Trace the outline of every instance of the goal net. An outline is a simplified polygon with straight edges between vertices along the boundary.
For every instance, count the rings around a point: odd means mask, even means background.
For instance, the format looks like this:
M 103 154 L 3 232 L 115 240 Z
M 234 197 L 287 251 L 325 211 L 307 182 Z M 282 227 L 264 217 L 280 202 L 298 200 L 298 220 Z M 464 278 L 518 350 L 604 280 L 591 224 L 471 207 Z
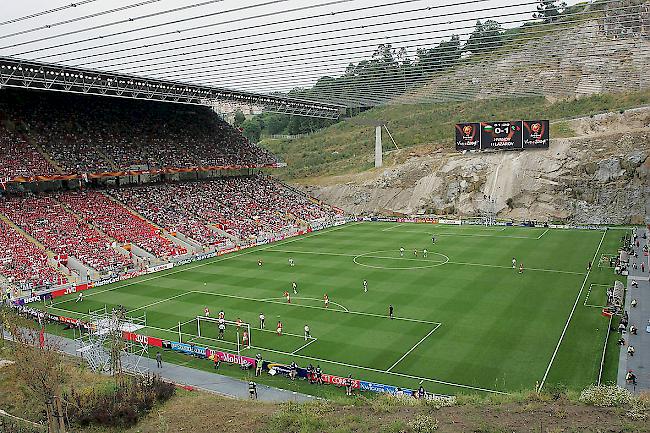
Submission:
M 242 321 L 234 321 L 203 316 L 196 316 L 197 327 L 196 332 L 198 337 L 210 340 L 216 340 L 231 343 L 236 343 L 237 351 L 238 354 L 243 349 L 251 347 L 251 325 Z

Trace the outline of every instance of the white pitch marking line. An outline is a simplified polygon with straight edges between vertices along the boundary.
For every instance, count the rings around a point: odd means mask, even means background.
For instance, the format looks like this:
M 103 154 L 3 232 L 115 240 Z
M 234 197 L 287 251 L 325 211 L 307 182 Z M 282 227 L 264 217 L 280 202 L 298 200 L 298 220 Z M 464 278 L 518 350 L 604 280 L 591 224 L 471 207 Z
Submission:
M 200 291 L 192 291 L 189 293 L 196 293 L 214 296 L 245 300 L 257 302 L 262 302 L 282 305 L 294 307 L 308 308 L 341 313 L 348 314 L 382 318 L 388 318 L 388 316 L 379 314 L 355 311 L 347 311 L 316 306 L 294 304 L 278 301 L 268 300 L 264 300 L 242 296 L 210 292 Z M 398 320 L 435 325 L 439 325 L 441 322 L 437 322 L 403 317 L 396 317 L 393 319 Z
M 402 226 L 408 223 L 402 223 L 386 228 L 385 228 L 380 231 L 386 232 L 384 231 L 389 231 Z
M 290 299 L 301 300 L 310 300 L 320 302 L 324 302 L 323 300 L 315 298 L 305 297 L 293 297 Z M 281 301 L 285 299 L 286 298 L 280 297 L 276 297 L 278 298 L 271 298 L 259 299 L 260 302 L 271 301 Z M 342 311 L 346 312 L 350 312 L 350 310 L 341 304 L 334 302 L 330 301 L 331 304 L 340 307 Z
M 548 227 L 545 231 L 536 238 L 538 240 L 542 238 L 550 229 Z
M 291 355 L 295 355 L 298 352 L 305 348 L 316 341 L 318 340 L 315 338 L 310 341 L 309 341 L 297 349 L 292 352 L 291 351 Z
M 525 268 L 526 271 L 537 271 L 542 272 L 557 273 L 577 275 L 582 275 L 585 273 L 581 272 L 549 269 L 533 268 Z M 464 265 L 472 266 L 487 267 L 508 269 L 512 269 L 512 266 L 507 266 L 486 264 L 470 263 L 460 262 L 456 262 L 450 261 L 449 264 Z
M 319 358 L 296 354 L 289 354 L 291 353 L 276 350 L 253 346 L 251 346 L 251 349 L 256 349 L 288 356 L 310 360 L 362 370 L 369 371 L 407 378 L 417 380 L 419 380 L 467 389 L 504 395 L 508 395 L 508 393 L 490 389 L 455 383 L 441 380 L 416 376 L 400 373 L 390 372 L 383 370 L 351 364 Z
M 423 381 L 461 388 L 504 395 L 508 395 L 508 393 L 500 391 L 468 385 L 451 382 L 430 378 L 416 376 L 383 370 L 346 363 L 308 356 L 271 349 L 255 346 L 251 346 L 251 349 L 255 349 L 278 354 L 325 363 L 343 366 L 356 369 L 381 373 L 410 379 Z M 232 343 L 224 340 L 217 340 L 205 337 L 200 338 L 217 342 L 223 342 L 231 344 Z M 193 336 L 190 334 L 183 334 L 188 335 Z
M 180 323 L 180 325 L 181 327 L 196 320 L 196 318 Z M 171 331 L 177 331 L 178 329 L 178 325 L 175 325 L 175 326 L 168 329 L 166 330 Z
M 203 336 L 200 337 L 197 335 L 185 332 L 181 332 L 180 335 L 191 337 L 190 340 L 186 340 L 189 342 L 192 342 L 200 339 L 203 340 L 211 341 L 228 344 L 235 345 L 238 343 L 226 340 L 222 340 Z M 161 331 L 169 332 L 169 330 L 152 326 L 146 326 L 145 329 L 149 328 L 150 329 Z M 175 335 L 178 336 L 178 332 L 175 332 Z
M 289 250 L 283 250 L 279 249 L 277 250 L 269 250 L 269 252 L 277 252 L 299 254 L 326 255 L 331 256 L 354 257 L 360 256 L 359 254 L 337 253 Z M 441 264 L 439 262 L 432 260 L 398 257 L 390 257 L 367 255 L 362 256 L 368 258 L 413 261 L 426 262 L 434 264 Z M 512 266 L 474 263 L 449 261 L 444 264 L 450 264 L 472 266 L 487 267 L 507 269 L 512 269 Z M 525 268 L 526 271 L 533 271 L 581 275 L 585 274 L 582 272 L 568 271 L 551 269 L 531 268 Z M 429 252 L 432 254 L 435 252 Z
M 435 327 L 420 340 L 409 350 L 392 365 L 385 372 L 389 372 L 417 347 L 427 338 L 434 332 L 438 329 L 440 325 L 436 325 Z
M 84 313 L 75 311 L 73 310 L 67 310 L 65 309 L 52 306 L 45 305 L 45 311 L 51 310 L 55 310 L 65 312 L 69 314 L 75 314 L 84 315 Z
M 465 233 L 441 232 L 425 232 L 410 230 L 411 231 L 401 230 L 400 233 L 410 233 L 426 235 L 443 236 L 448 236 L 471 237 L 486 237 L 519 239 L 538 240 L 538 237 L 525 236 L 507 235 L 495 235 L 481 234 L 475 233 L 473 234 L 469 233 Z M 490 231 L 496 232 L 494 229 Z
M 456 383 L 430 378 L 421 377 L 400 373 L 393 372 L 345 363 L 319 358 L 305 356 L 297 353 L 293 354 L 263 347 L 251 346 L 252 349 L 256 349 L 278 354 L 316 361 L 326 363 L 375 372 L 406 378 L 457 387 L 479 391 L 504 395 L 508 395 L 508 393 L 500 391 Z M 207 337 L 200 337 L 203 339 L 218 342 L 222 342 L 230 344 L 236 344 L 225 340 L 218 340 Z M 170 331 L 169 329 L 165 329 L 147 326 L 149 328 L 164 331 Z M 194 335 L 181 332 L 181 334 L 192 337 L 197 337 Z M 409 319 L 396 317 L 396 320 L 409 320 Z M 69 311 L 58 308 L 54 308 L 63 311 Z M 414 318 L 410 320 L 417 321 Z M 424 322 L 428 324 L 433 322 Z M 337 310 L 328 310 L 331 311 L 339 311 Z M 434 323 L 440 325 L 440 323 Z
M 606 308 L 606 306 L 602 306 L 590 304 L 588 304 L 588 300 L 592 291 L 593 287 L 604 287 L 608 288 L 611 286 L 607 285 L 591 283 L 587 292 L 587 294 L 584 302 L 583 305 L 587 307 L 602 308 Z
M 148 308 L 161 303 L 167 302 L 180 297 L 190 294 L 190 292 L 185 292 L 180 294 L 169 298 L 164 299 L 145 305 L 128 311 L 128 313 L 134 312 L 137 311 Z
M 578 293 L 570 313 L 564 327 L 558 342 L 547 367 L 540 384 L 539 389 L 541 391 L 544 385 L 553 363 L 568 328 L 571 320 L 583 291 L 590 273 L 591 269 L 589 269 L 586 274 L 580 289 Z M 604 239 L 607 232 L 603 230 L 603 234 L 600 241 L 596 251 L 592 259 L 592 264 L 596 258 Z
M 355 222 L 327 229 L 324 229 L 317 232 L 306 235 L 298 236 L 280 241 L 271 243 L 265 246 L 259 248 L 255 247 L 250 249 L 233 252 L 223 256 L 215 258 L 215 260 L 205 260 L 195 265 L 185 267 L 184 266 L 177 270 L 165 273 L 158 273 L 148 278 L 140 279 L 136 278 L 137 281 L 133 281 L 125 284 L 98 291 L 93 291 L 84 297 L 88 297 L 134 285 L 175 274 L 188 271 L 194 269 L 223 261 L 268 249 L 273 247 L 290 243 L 319 235 L 323 233 L 328 233 L 348 227 L 360 224 L 360 222 Z M 75 298 L 72 298 L 52 304 L 53 305 L 58 305 L 72 301 Z
M 236 342 L 204 336 L 200 336 L 193 334 L 185 332 L 181 332 L 181 336 L 193 337 L 186 341 L 189 342 L 198 342 L 199 340 L 203 340 L 216 342 L 229 344 L 233 345 L 237 344 Z M 309 342 L 305 344 L 291 353 L 292 355 L 311 344 L 319 339 L 312 337 L 308 337 Z M 303 339 L 305 335 L 301 335 L 283 332 L 282 336 L 289 336 L 298 338 Z M 168 332 L 173 331 L 169 329 L 165 330 L 166 329 L 150 326 L 146 326 L 145 329 L 147 328 L 155 330 Z M 267 332 L 275 333 L 275 331 L 263 329 L 252 328 L 251 330 Z M 261 348 L 257 347 L 260 349 L 265 350 L 269 350 L 271 349 Z

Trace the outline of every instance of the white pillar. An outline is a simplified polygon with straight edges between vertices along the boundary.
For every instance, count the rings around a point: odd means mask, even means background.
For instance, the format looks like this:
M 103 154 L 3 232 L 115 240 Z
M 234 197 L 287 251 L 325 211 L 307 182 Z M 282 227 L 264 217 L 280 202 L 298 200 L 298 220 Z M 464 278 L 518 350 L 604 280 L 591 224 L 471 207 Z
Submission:
M 382 126 L 380 125 L 376 127 L 375 136 L 376 134 L 375 149 L 375 168 L 379 168 L 383 166 L 382 153 Z

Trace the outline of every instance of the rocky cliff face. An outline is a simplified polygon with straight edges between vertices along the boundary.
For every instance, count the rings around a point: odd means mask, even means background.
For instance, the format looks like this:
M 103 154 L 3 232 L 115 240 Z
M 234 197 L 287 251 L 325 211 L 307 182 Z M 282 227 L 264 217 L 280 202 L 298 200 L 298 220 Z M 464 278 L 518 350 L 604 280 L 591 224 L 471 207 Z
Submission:
M 331 178 L 323 185 L 310 185 L 305 189 L 318 198 L 341 207 L 351 213 L 453 214 L 464 216 L 474 216 L 486 212 L 496 211 L 500 217 L 543 220 L 564 220 L 580 223 L 599 223 L 618 224 L 650 222 L 650 107 L 569 121 L 570 127 L 580 135 L 575 138 L 552 140 L 549 150 L 533 150 L 522 152 L 476 153 L 461 154 L 439 151 L 429 155 L 409 157 L 404 164 L 342 178 Z
M 561 31 L 544 34 L 538 31 L 526 36 L 518 49 L 503 53 L 497 58 L 486 56 L 472 56 L 473 61 L 451 71 L 432 77 L 427 84 L 416 88 L 395 99 L 395 104 L 408 103 L 416 98 L 429 98 L 432 102 L 449 100 L 451 96 L 460 100 L 498 97 L 543 95 L 549 99 L 584 96 L 602 93 L 647 89 L 650 85 L 650 75 L 647 71 L 650 64 L 650 37 L 648 19 L 650 7 L 650 2 L 627 13 L 624 21 L 608 12 L 606 17 L 585 22 L 567 27 Z M 634 23 L 628 27 L 622 27 L 622 23 Z

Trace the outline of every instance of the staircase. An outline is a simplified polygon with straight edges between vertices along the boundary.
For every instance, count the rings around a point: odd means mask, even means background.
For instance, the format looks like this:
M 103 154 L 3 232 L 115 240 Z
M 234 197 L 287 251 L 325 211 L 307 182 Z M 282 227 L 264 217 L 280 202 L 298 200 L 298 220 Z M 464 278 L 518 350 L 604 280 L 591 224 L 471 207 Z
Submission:
M 0 219 L 11 227 L 25 238 L 31 243 L 38 247 L 40 249 L 46 252 L 49 257 L 54 257 L 54 253 L 50 251 L 41 243 L 30 235 L 24 230 L 14 223 L 7 217 L 3 214 L 0 213 Z
M 61 174 L 63 175 L 64 171 L 60 166 L 45 150 L 28 136 L 24 135 L 23 138 L 32 145 L 43 158 Z
M 47 263 L 59 273 L 64 276 L 71 281 L 74 279 L 74 275 L 63 272 L 59 267 L 53 266 L 50 260 L 54 259 L 55 254 L 49 250 L 41 243 L 29 234 L 24 230 L 14 223 L 7 217 L 3 214 L 0 213 L 0 219 L 8 225 L 31 243 L 41 250 L 45 252 L 45 253 L 49 259 Z
M 109 164 L 114 171 L 119 171 L 119 168 L 115 162 L 110 158 L 101 150 L 96 146 L 93 144 L 91 144 L 91 147 L 99 154 L 101 158 Z
M 197 241 L 196 245 L 190 243 L 171 235 L 167 230 L 161 227 L 152 221 L 149 220 L 142 215 L 141 214 L 124 203 L 121 202 L 109 194 L 102 192 L 107 198 L 122 207 L 135 216 L 141 219 L 160 231 L 161 235 L 175 244 L 184 248 L 189 252 L 193 250 L 198 252 L 201 246 Z
M 208 224 L 208 227 L 217 233 L 221 236 L 230 240 L 236 245 L 240 245 L 242 242 L 242 240 L 236 236 L 229 233 L 219 228 L 212 224 Z

